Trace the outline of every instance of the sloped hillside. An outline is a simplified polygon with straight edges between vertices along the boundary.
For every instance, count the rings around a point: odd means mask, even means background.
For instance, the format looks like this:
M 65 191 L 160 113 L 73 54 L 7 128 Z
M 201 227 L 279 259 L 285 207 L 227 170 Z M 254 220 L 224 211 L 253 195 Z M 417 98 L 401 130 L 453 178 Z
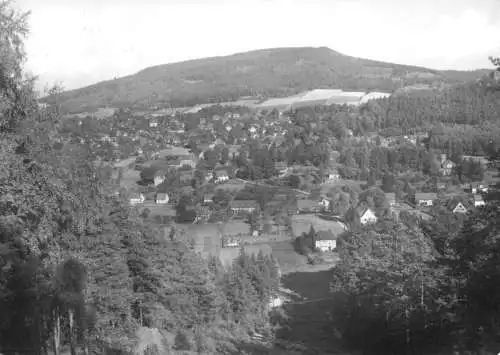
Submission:
M 234 100 L 243 96 L 266 97 L 281 97 L 312 89 L 325 88 L 335 88 L 354 91 L 372 90 L 391 91 L 405 86 L 419 83 L 428 84 L 451 83 L 474 79 L 484 74 L 482 71 L 468 72 L 447 71 L 443 72 L 424 68 L 375 61 L 347 56 L 325 47 L 316 48 L 306 47 L 302 48 L 284 48 L 259 50 L 222 57 L 215 57 L 149 67 L 133 75 L 99 83 L 83 88 L 66 92 L 59 97 L 59 101 L 67 111 L 76 112 L 105 106 L 138 105 L 158 105 L 189 106 L 200 103 Z

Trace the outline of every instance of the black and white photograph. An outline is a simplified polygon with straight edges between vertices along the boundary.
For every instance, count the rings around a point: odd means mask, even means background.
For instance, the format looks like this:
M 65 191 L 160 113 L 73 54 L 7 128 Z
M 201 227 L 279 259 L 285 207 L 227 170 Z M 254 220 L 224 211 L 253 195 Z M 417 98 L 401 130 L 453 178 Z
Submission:
M 500 355 L 500 0 L 0 0 L 0 355 Z

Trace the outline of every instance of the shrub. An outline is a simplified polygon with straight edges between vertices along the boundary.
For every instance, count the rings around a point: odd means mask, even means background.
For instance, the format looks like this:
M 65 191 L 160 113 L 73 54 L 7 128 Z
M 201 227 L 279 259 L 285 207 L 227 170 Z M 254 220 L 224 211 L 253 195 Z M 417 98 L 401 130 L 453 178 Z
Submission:
M 184 330 L 179 330 L 176 335 L 175 337 L 174 344 L 174 348 L 177 350 L 191 350 L 193 347 L 193 342 L 192 338 L 189 333 Z

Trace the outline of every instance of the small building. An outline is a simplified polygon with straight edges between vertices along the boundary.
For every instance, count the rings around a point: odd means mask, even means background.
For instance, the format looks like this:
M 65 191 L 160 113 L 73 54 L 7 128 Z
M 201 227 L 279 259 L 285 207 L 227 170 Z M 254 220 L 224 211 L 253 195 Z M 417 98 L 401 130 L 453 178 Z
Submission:
M 314 237 L 314 247 L 324 252 L 332 251 L 336 249 L 336 240 L 337 238 L 335 234 L 330 230 L 324 230 L 317 232 L 315 236 Z
M 206 204 L 211 204 L 213 203 L 213 199 L 214 195 L 213 193 L 206 193 L 203 198 L 203 203 Z
M 167 193 L 157 193 L 155 197 L 155 202 L 158 204 L 168 204 L 169 200 L 169 197 Z
M 332 182 L 340 179 L 341 178 L 339 173 L 337 170 L 333 169 L 328 172 L 327 172 L 325 177 L 328 182 Z
M 369 224 L 376 223 L 378 219 L 374 212 L 368 207 L 364 206 L 359 206 L 357 210 L 360 218 L 360 223 L 363 225 Z
M 281 174 L 287 171 L 287 163 L 285 162 L 275 162 L 274 167 L 276 171 L 280 174 Z
M 150 128 L 154 128 L 158 127 L 158 121 L 155 119 L 151 119 L 149 122 L 149 126 Z
M 426 207 L 433 206 L 434 202 L 437 198 L 437 194 L 435 193 L 416 193 L 415 196 L 415 204 L 420 207 Z
M 455 204 L 451 205 L 453 214 L 454 213 L 467 213 L 468 211 L 467 209 L 462 202 L 458 202 Z M 452 207 L 453 206 L 455 207 Z
M 258 203 L 254 200 L 234 200 L 230 202 L 230 208 L 234 215 L 239 215 L 252 213 L 254 211 L 258 208 Z
M 214 172 L 215 178 L 215 183 L 223 183 L 228 181 L 230 179 L 226 170 L 218 170 Z
M 154 185 L 157 186 L 163 183 L 164 182 L 166 177 L 164 173 L 160 171 L 159 171 L 155 173 L 154 178 Z
M 484 201 L 482 196 L 478 194 L 476 194 L 473 196 L 474 202 L 474 207 L 478 207 L 483 206 L 485 205 L 485 201 Z
M 193 169 L 196 167 L 196 162 L 192 159 L 181 159 L 178 167 L 189 166 Z
M 133 205 L 144 203 L 145 199 L 145 196 L 141 193 L 133 193 L 130 197 L 129 202 L 132 206 Z
M 325 197 L 323 197 L 319 203 L 322 207 L 325 210 L 329 210 L 331 202 L 331 200 L 329 198 Z

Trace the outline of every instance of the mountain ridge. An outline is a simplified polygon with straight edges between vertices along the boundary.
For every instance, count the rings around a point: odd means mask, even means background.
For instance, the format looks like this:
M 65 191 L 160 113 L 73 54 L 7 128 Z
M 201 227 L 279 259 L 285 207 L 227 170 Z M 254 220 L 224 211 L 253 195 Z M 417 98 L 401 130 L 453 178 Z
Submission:
M 411 65 L 391 63 L 349 56 L 326 47 L 286 47 L 262 49 L 222 56 L 194 59 L 173 63 L 150 66 L 130 75 L 115 79 L 103 81 L 81 88 L 63 92 L 57 96 L 57 101 L 65 111 L 72 112 L 86 111 L 105 106 L 191 106 L 196 104 L 236 100 L 243 96 L 257 97 L 262 99 L 272 97 L 284 97 L 308 90 L 325 88 L 355 91 L 376 91 L 393 92 L 401 87 L 422 84 L 433 86 L 451 85 L 478 79 L 489 72 L 486 68 L 472 71 L 440 70 Z M 44 102 L 51 102 L 49 98 L 44 98 Z

